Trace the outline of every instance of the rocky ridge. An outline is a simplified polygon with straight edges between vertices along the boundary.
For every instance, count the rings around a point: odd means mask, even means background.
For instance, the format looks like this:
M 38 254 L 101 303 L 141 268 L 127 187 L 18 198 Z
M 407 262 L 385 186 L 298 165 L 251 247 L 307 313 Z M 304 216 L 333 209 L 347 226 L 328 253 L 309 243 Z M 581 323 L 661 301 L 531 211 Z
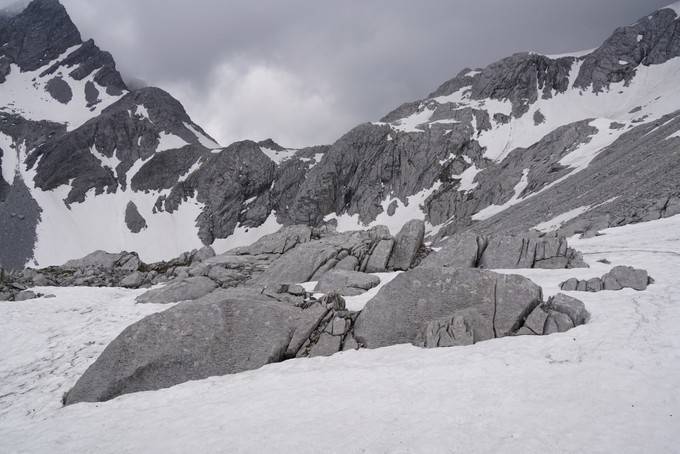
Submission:
M 271 140 L 238 142 L 223 149 L 211 139 L 170 95 L 154 87 L 128 91 L 111 56 L 89 41 L 85 42 L 57 0 L 34 0 L 27 9 L 0 23 L 0 84 L 15 98 L 0 109 L 0 145 L 3 176 L 0 182 L 0 238 L 13 238 L 12 245 L 0 251 L 0 264 L 5 267 L 56 265 L 98 249 L 134 249 L 147 261 L 167 260 L 183 251 L 209 244 L 222 251 L 248 243 L 242 237 L 246 232 L 270 233 L 285 225 L 305 224 L 318 227 L 335 222 L 342 231 L 388 224 L 394 235 L 414 216 L 427 221 L 424 235 L 433 241 L 470 230 L 482 235 L 521 235 L 533 228 L 546 232 L 593 234 L 603 228 L 671 216 L 680 212 L 680 195 L 676 186 L 678 167 L 672 151 L 677 147 L 680 104 L 672 75 L 677 72 L 680 37 L 675 9 L 665 7 L 629 26 L 618 29 L 600 47 L 586 55 L 553 57 L 531 53 L 517 54 L 478 70 L 465 69 L 422 100 L 404 104 L 378 122 L 359 125 L 331 145 L 290 151 Z M 34 103 L 13 94 L 28 74 L 35 78 Z M 125 229 L 125 235 L 92 234 L 108 228 Z M 653 92 L 637 89 L 645 79 Z M 76 232 L 66 226 L 84 226 Z

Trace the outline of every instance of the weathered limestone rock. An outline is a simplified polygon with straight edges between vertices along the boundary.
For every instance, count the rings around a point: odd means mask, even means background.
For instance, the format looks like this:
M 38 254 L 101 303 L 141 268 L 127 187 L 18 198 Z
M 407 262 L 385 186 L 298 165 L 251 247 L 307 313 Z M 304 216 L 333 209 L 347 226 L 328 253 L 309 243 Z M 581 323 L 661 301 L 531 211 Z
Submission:
M 620 290 L 624 288 L 632 288 L 639 291 L 645 290 L 649 284 L 654 281 L 648 276 L 647 271 L 624 266 L 616 266 L 608 273 L 599 278 L 593 278 L 586 281 L 572 278 L 562 283 L 560 288 L 565 291 L 579 291 L 598 292 L 604 290 Z
M 525 277 L 513 275 L 502 275 L 480 269 L 463 269 L 418 267 L 397 277 L 383 288 L 367 305 L 357 318 L 354 329 L 354 336 L 358 342 L 369 348 L 375 348 L 403 343 L 422 343 L 423 327 L 433 321 L 456 316 L 463 317 L 472 330 L 475 342 L 513 334 L 522 327 L 526 318 L 541 302 L 541 289 Z
M 397 234 L 389 263 L 389 268 L 395 270 L 408 270 L 412 265 L 423 242 L 425 231 L 425 223 L 421 220 L 411 220 L 402 227 L 401 231 Z
M 368 259 L 365 269 L 365 273 L 377 273 L 386 271 L 394 245 L 394 240 L 390 239 L 384 239 L 379 241 L 375 248 Z
M 301 344 L 326 310 L 303 310 L 271 299 L 252 290 L 240 289 L 236 290 L 220 290 L 196 302 L 182 303 L 166 311 L 151 315 L 125 329 L 104 351 L 63 399 L 66 405 L 82 402 L 105 401 L 126 393 L 164 388 L 187 381 L 255 369 L 269 363 L 280 361 L 291 355 L 290 347 L 295 338 Z
M 208 294 L 217 288 L 217 284 L 212 280 L 206 277 L 198 276 L 174 281 L 158 289 L 152 289 L 137 297 L 136 303 L 147 303 L 164 304 L 184 301 L 195 300 Z
M 333 291 L 337 291 L 342 295 L 351 296 L 351 294 L 360 294 L 380 284 L 380 279 L 376 276 L 365 273 L 335 269 L 324 274 L 316 286 L 315 291 L 325 293 Z

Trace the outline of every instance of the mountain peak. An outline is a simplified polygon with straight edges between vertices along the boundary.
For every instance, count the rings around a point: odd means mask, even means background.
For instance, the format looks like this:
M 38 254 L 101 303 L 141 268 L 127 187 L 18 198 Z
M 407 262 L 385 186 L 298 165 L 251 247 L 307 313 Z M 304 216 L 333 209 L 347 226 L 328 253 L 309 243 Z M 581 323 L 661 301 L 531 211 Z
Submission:
M 82 43 L 81 36 L 77 28 L 70 18 L 66 10 L 58 0 L 33 0 L 21 13 L 9 19 L 0 34 L 0 46 L 4 46 L 1 53 L 8 57 L 24 71 L 32 71 L 63 54 L 69 48 Z
M 659 10 L 669 9 L 673 10 L 676 14 L 676 15 L 680 17 L 680 1 L 677 1 L 662 8 Z

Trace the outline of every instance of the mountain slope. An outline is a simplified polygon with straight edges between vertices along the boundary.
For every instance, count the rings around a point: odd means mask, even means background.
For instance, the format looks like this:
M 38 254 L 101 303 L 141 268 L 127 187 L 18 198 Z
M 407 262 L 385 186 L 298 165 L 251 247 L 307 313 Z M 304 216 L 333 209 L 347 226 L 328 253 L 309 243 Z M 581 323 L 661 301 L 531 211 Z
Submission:
M 549 56 L 527 53 L 517 54 L 478 70 L 466 69 L 422 100 L 404 104 L 378 122 L 357 126 L 332 145 L 290 151 L 272 141 L 244 141 L 222 148 L 191 120 L 179 102 L 158 88 L 129 91 L 115 68 L 113 58 L 90 41 L 84 42 L 58 0 L 34 0 L 21 14 L 0 21 L 0 90 L 10 98 L 0 106 L 0 244 L 0 266 L 13 267 L 59 264 L 97 249 L 137 251 L 146 262 L 173 257 L 207 243 L 223 250 L 245 244 L 288 224 L 335 224 L 342 231 L 384 224 L 395 234 L 410 218 L 426 219 L 431 240 L 472 229 L 487 233 L 561 229 L 563 233 L 588 231 L 680 213 L 679 163 L 680 99 L 676 83 L 680 70 L 680 6 L 671 5 L 616 31 L 599 48 L 581 55 Z

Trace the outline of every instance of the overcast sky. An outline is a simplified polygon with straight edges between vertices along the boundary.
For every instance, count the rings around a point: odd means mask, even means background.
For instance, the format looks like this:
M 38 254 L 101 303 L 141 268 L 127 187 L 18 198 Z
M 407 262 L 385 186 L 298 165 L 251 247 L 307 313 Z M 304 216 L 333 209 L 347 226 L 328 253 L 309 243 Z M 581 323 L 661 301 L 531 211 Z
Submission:
M 119 0 L 113 1 L 61 0 L 85 38 L 94 38 L 101 47 L 111 52 L 125 78 L 136 77 L 170 92 L 184 104 L 191 117 L 223 144 L 246 138 L 257 139 L 271 137 L 283 145 L 294 147 L 333 142 L 357 123 L 375 120 L 403 102 L 421 98 L 465 67 L 479 67 L 515 52 L 530 50 L 551 54 L 597 47 L 617 26 L 628 24 L 670 2 L 670 0 L 285 0 Z

